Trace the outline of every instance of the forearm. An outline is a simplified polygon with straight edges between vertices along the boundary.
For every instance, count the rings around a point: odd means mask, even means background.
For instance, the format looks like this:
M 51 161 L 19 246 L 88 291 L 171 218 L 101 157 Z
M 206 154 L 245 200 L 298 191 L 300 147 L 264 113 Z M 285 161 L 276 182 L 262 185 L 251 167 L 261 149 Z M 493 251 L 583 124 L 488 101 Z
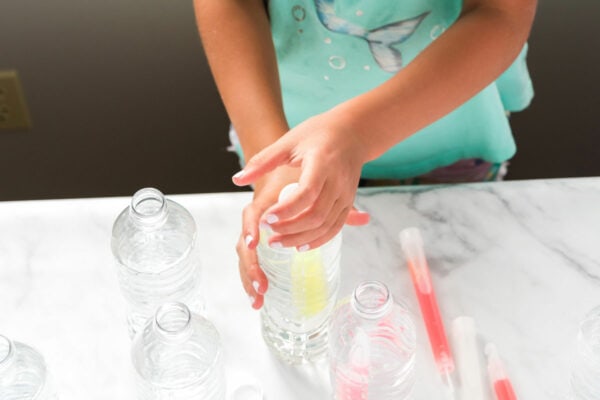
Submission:
M 194 0 L 195 11 L 200 34 L 210 67 L 224 104 L 233 125 L 237 131 L 246 160 L 250 159 L 254 154 L 275 141 L 288 130 L 283 108 L 275 53 L 270 32 L 269 22 L 262 0 Z
M 337 107 L 333 111 L 344 125 L 351 127 L 366 150 L 365 161 L 374 159 L 394 145 L 455 109 L 495 80 L 515 59 L 527 39 L 535 12 L 535 0 L 467 1 L 460 19 L 402 70 L 384 84 Z

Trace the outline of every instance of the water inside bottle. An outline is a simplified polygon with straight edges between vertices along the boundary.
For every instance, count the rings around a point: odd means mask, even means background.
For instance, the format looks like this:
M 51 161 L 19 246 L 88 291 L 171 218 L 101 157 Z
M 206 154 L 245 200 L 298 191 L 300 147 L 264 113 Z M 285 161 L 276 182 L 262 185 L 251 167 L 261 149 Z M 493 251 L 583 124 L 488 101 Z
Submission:
M 45 362 L 42 356 L 38 351 L 27 345 L 19 342 L 12 342 L 5 337 L 0 335 L 0 399 L 5 400 L 52 400 L 56 399 L 56 394 L 49 379 Z
M 128 327 L 131 338 L 142 327 L 144 323 L 163 302 L 178 301 L 186 304 L 195 312 L 202 313 L 204 304 L 201 292 L 200 254 L 196 241 L 196 224 L 191 214 L 181 205 L 164 197 L 161 192 L 153 188 L 143 188 L 133 195 L 130 206 L 122 211 L 115 221 L 113 228 L 111 245 L 117 268 L 117 274 L 121 290 L 127 302 L 128 308 Z
M 165 303 L 156 312 L 154 318 L 149 319 L 143 329 L 135 337 L 132 356 L 137 375 L 138 400 L 187 400 L 192 399 L 225 400 L 225 382 L 223 354 L 218 333 L 212 324 L 201 316 L 192 314 L 184 303 Z
M 265 244 L 270 233 L 262 229 L 261 234 L 261 243 L 257 249 L 260 262 L 269 282 L 269 286 L 261 313 L 263 337 L 271 349 L 283 360 L 292 363 L 312 362 L 321 358 L 326 354 L 328 321 L 333 309 L 339 287 L 339 273 L 341 233 L 322 247 L 304 252 L 299 252 L 293 248 L 274 249 Z

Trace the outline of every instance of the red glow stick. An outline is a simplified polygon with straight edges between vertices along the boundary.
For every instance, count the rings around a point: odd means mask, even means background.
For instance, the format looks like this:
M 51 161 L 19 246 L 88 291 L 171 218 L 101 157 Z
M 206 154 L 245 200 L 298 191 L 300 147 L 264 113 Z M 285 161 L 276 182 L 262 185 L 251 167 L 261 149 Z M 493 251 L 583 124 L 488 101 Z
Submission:
M 443 379 L 448 386 L 453 389 L 452 381 L 450 374 L 455 370 L 454 362 L 445 331 L 432 283 L 429 268 L 425 256 L 423 247 L 423 241 L 418 228 L 407 228 L 400 232 L 400 240 L 408 265 L 423 319 L 426 327 L 431 347 L 437 367 Z
M 505 371 L 503 363 L 499 356 L 495 345 L 489 342 L 486 346 L 485 352 L 488 358 L 488 371 L 491 384 L 497 400 L 517 400 L 517 398 L 511 383 Z

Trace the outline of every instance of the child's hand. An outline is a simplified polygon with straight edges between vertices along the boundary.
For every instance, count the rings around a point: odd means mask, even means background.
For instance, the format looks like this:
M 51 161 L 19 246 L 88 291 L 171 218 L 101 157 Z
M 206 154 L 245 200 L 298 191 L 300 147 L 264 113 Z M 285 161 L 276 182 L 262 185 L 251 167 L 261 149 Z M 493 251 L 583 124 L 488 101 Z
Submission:
M 255 186 L 253 201 L 244 208 L 242 215 L 242 231 L 236 247 L 239 259 L 239 270 L 243 286 L 248 295 L 253 308 L 258 309 L 262 307 L 264 296 L 268 286 L 268 281 L 258 262 L 256 247 L 259 242 L 259 221 L 265 210 L 277 202 L 279 193 L 283 187 L 290 183 L 297 181 L 300 170 L 291 168 L 280 168 L 261 178 Z
M 272 204 L 266 204 L 264 219 L 276 233 L 270 240 L 270 244 L 280 245 L 284 247 L 296 247 L 301 251 L 320 246 L 329 240 L 341 229 L 345 222 L 354 225 L 367 224 L 369 215 L 355 210 L 351 213 L 362 166 L 367 159 L 367 148 L 352 131 L 350 125 L 344 126 L 340 118 L 334 118 L 330 112 L 313 117 L 288 132 L 276 142 L 251 158 L 244 169 L 233 177 L 234 183 L 241 186 L 250 184 L 280 166 L 286 165 L 300 168 L 299 189 L 279 204 L 271 197 Z
M 242 220 L 242 231 L 236 247 L 239 258 L 239 270 L 243 286 L 248 295 L 253 308 L 258 309 L 262 307 L 268 286 L 268 281 L 258 262 L 256 247 L 259 242 L 259 221 L 265 210 L 277 202 L 279 193 L 287 184 L 298 181 L 300 170 L 296 168 L 281 167 L 274 171 L 265 175 L 255 186 L 254 199 L 243 211 Z M 349 214 L 346 223 L 353 225 L 360 225 L 368 222 L 369 217 L 367 213 L 359 212 L 353 208 Z

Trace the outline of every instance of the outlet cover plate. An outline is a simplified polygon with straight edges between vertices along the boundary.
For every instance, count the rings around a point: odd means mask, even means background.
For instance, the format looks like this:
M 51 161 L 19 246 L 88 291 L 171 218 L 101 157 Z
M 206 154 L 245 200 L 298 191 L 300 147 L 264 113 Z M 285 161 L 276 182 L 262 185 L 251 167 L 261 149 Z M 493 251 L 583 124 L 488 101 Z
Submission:
M 17 71 L 13 70 L 0 70 L 0 130 L 19 130 L 28 129 L 32 126 L 27 106 Z

